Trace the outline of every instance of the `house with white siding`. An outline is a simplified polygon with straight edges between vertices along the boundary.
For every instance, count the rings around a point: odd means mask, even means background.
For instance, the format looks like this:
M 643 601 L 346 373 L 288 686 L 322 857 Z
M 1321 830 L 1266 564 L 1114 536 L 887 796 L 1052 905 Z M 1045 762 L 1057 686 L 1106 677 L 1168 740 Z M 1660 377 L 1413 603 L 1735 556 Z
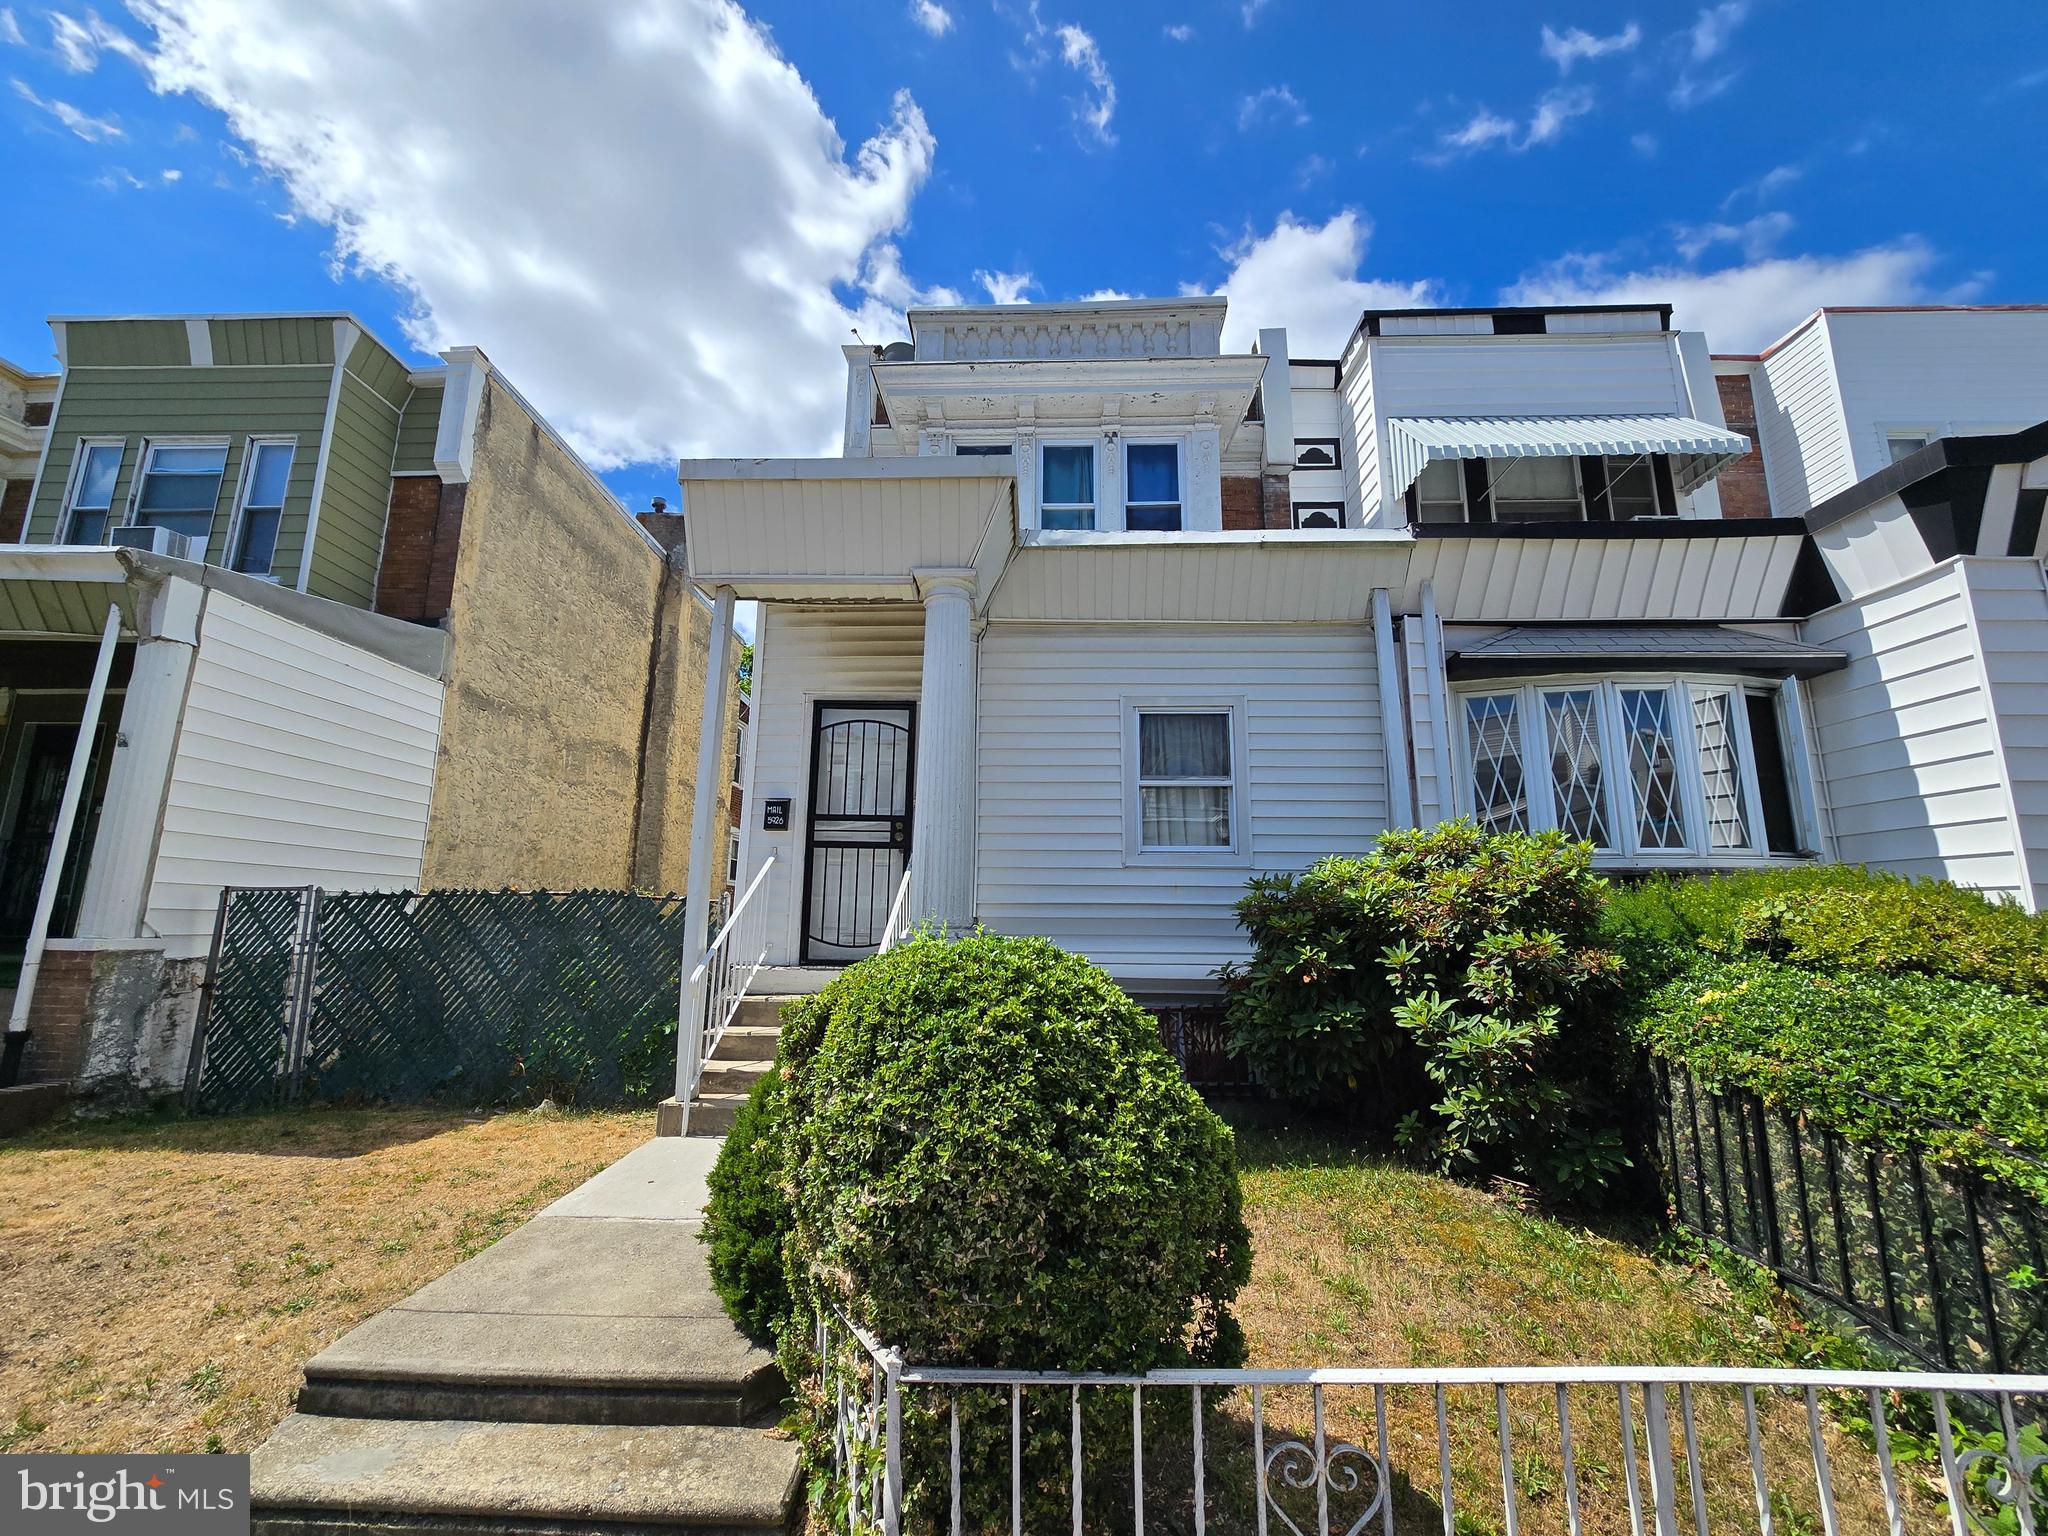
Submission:
M 1752 400 L 1772 510 L 1798 512 L 1809 526 L 1822 580 L 1801 635 L 1847 656 L 1847 666 L 1810 684 L 1815 765 L 1833 857 L 1969 884 L 2039 910 L 2048 907 L 2048 535 L 2048 306 L 1822 309 L 1760 355 L 1715 358 L 1722 384 Z
M 672 516 L 631 516 L 480 350 L 456 347 L 427 367 L 406 362 L 347 314 L 65 318 L 51 322 L 60 372 L 21 391 L 41 394 L 30 480 L 9 483 L 0 546 L 0 1011 L 8 1022 L 0 1091 L 18 1083 L 152 1093 L 179 1088 L 200 987 L 225 887 L 288 886 L 344 891 L 457 886 L 679 890 L 686 882 L 710 608 L 683 577 Z M 732 745 L 720 735 L 711 773 L 727 786 Z
M 720 604 L 760 603 L 739 871 L 750 952 L 777 966 L 840 965 L 917 922 L 1046 935 L 1099 961 L 1135 993 L 1164 1003 L 1201 996 L 1245 946 L 1232 909 L 1249 876 L 1367 850 L 1380 830 L 1470 814 L 1491 828 L 1561 828 L 1593 843 L 1605 867 L 1709 869 L 1825 856 L 1807 689 L 1850 659 L 1800 632 L 1817 573 L 1801 519 L 1723 517 L 1714 480 L 1752 446 L 1724 424 L 1710 354 L 1660 306 L 1368 312 L 1337 359 L 1292 358 L 1282 329 L 1235 355 L 1221 348 L 1225 300 L 1199 298 L 911 311 L 909 342 L 849 349 L 844 451 L 839 459 L 686 461 L 680 468 L 691 578 Z

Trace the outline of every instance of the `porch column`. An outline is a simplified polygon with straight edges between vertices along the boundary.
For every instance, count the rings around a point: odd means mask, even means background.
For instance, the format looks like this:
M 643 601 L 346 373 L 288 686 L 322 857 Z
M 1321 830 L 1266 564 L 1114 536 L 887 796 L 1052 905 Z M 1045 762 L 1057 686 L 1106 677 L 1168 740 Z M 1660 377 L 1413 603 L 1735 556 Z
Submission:
M 973 570 L 921 570 L 914 573 L 925 609 L 921 687 L 917 726 L 909 906 L 912 921 L 937 920 L 949 934 L 968 931 L 974 920 L 973 861 L 976 721 L 975 706 L 975 645 L 972 631 L 975 578 Z
M 709 904 L 718 857 L 713 845 L 719 799 L 730 791 L 720 772 L 727 724 L 728 681 L 732 665 L 731 634 L 736 593 L 731 586 L 719 586 L 715 592 L 698 747 L 686 889 L 675 1095 L 676 1116 L 658 1116 L 657 1129 L 662 1134 L 682 1134 L 681 1107 L 687 1105 L 697 1068 L 705 1000 L 701 984 L 692 985 L 692 975 L 709 946 Z
M 26 944 L 7 1030 L 8 1034 L 25 1032 L 65 862 L 85 782 L 90 772 L 93 747 L 123 616 L 118 602 L 110 600 L 93 672 L 44 865 L 37 902 Z
M 140 934 L 178 732 L 199 637 L 204 590 L 197 583 L 174 578 L 138 591 L 138 634 L 130 680 L 120 715 L 101 817 L 89 861 L 76 928 L 77 937 L 125 940 Z

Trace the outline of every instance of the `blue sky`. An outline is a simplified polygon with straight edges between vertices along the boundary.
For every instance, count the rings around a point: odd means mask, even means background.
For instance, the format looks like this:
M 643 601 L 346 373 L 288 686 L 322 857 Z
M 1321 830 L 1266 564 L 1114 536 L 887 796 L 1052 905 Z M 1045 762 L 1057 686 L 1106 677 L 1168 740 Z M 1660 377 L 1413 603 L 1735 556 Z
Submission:
M 1302 0 L 758 3 L 742 13 L 714 0 L 512 1 L 149 0 L 127 7 L 9 1 L 0 7 L 0 117 L 14 218 L 0 249 L 0 355 L 45 364 L 48 314 L 349 308 L 404 351 L 469 342 L 484 347 L 635 505 L 673 490 L 675 455 L 829 451 L 837 430 L 842 341 L 892 339 L 907 302 L 1229 290 L 1239 325 L 1288 324 L 1297 355 L 1333 351 L 1361 304 L 1665 297 L 1720 350 L 1753 350 L 1819 303 L 2048 301 L 2048 9 L 2037 3 L 1613 5 L 1311 5 Z

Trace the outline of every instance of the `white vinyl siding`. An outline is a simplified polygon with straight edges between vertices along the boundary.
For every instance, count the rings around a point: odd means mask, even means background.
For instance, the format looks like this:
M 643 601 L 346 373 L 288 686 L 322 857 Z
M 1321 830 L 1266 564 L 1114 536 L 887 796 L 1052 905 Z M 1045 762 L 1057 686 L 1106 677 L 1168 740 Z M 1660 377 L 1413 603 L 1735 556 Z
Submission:
M 1847 669 L 1814 678 L 1807 687 L 1816 750 L 1838 858 L 2019 896 L 2023 882 L 1998 738 L 1994 729 L 1962 562 L 1951 563 L 1872 597 L 1824 611 L 1805 624 L 1803 639 L 1847 652 Z
M 1103 964 L 1128 985 L 1205 986 L 1213 967 L 1247 952 L 1232 909 L 1253 871 L 1298 870 L 1326 853 L 1363 853 L 1387 821 L 1386 771 L 1371 633 L 1363 626 L 1200 626 L 996 624 L 981 641 L 978 691 L 980 724 L 977 814 L 977 917 L 998 932 L 1044 935 Z M 1226 701 L 1242 711 L 1243 775 L 1236 794 L 1241 858 L 1187 857 L 1166 864 L 1128 849 L 1125 715 L 1128 707 L 1167 708 L 1170 699 L 1197 711 Z
M 1825 315 L 1788 340 L 1756 369 L 1752 376 L 1753 394 L 1773 512 L 1781 516 L 1796 516 L 1856 481 L 1847 430 L 1836 386 Z
M 2018 827 L 2017 847 L 2025 865 L 2020 874 L 2020 899 L 2034 911 L 2048 910 L 2048 677 L 2043 670 L 2043 649 L 2048 640 L 2048 573 L 2039 562 L 2020 558 L 1974 558 L 1959 562 L 1969 591 L 1981 659 L 1992 698 L 1993 715 Z
M 921 692 L 923 609 L 910 604 L 816 610 L 770 603 L 760 607 L 750 721 L 754 769 L 746 793 L 739 888 L 744 889 L 772 850 L 779 858 L 757 900 L 766 901 L 770 964 L 796 964 L 800 951 L 799 913 L 809 795 L 812 704 L 816 701 L 916 702 Z M 780 834 L 761 830 L 761 801 L 780 797 L 791 800 L 790 829 Z M 917 809 L 912 807 L 912 838 L 917 838 Z
M 442 686 L 437 681 L 215 590 L 209 594 L 167 792 L 163 827 L 147 902 L 146 931 L 162 936 L 173 957 L 203 955 L 209 942 L 223 885 L 317 885 L 333 891 L 411 888 L 420 878 L 440 725 Z

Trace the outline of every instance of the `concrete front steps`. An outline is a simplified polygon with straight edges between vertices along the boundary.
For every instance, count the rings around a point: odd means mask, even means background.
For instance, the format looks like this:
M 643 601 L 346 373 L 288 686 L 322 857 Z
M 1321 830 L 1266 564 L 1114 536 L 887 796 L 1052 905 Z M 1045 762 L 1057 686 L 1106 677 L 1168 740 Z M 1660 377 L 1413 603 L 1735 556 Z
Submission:
M 689 1106 L 688 1134 L 692 1136 L 722 1136 L 730 1129 L 738 1109 L 761 1076 L 773 1066 L 779 1035 L 782 1006 L 815 993 L 839 972 L 823 968 L 763 967 L 756 975 L 733 1020 L 700 1075 L 698 1089 Z
M 297 1410 L 252 1457 L 252 1520 L 257 1535 L 526 1532 L 533 1536 L 736 1536 L 794 1529 L 800 1490 L 797 1446 L 769 1431 L 783 1391 L 772 1357 L 737 1334 L 713 1292 L 697 1232 L 715 1143 L 671 1137 L 643 1146 L 514 1232 L 309 1360 Z

